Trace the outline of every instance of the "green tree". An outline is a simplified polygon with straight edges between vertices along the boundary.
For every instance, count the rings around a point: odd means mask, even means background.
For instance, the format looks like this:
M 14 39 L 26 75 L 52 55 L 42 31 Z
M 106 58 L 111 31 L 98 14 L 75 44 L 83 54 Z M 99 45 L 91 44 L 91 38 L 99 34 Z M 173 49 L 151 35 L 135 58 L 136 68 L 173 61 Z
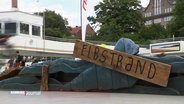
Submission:
M 60 37 L 61 38 L 70 36 L 69 32 L 68 34 L 68 30 L 67 28 L 69 27 L 65 26 L 69 24 L 68 23 L 67 19 L 62 17 L 60 14 L 56 14 L 55 11 L 47 10 L 43 11 L 45 12 L 36 13 L 34 14 L 38 14 L 45 17 L 45 35 L 48 36 Z
M 138 34 L 139 43 L 142 44 L 149 44 L 150 40 L 154 40 L 159 39 L 166 38 L 170 37 L 167 35 L 167 30 L 162 26 L 159 24 L 152 24 L 154 25 L 146 26 L 145 26 L 141 28 L 139 33 Z
M 175 17 L 169 26 L 169 29 L 172 34 L 171 35 L 173 34 L 177 37 L 183 37 L 184 35 L 184 0 L 176 0 L 176 4 L 173 12 Z
M 101 2 L 97 5 L 95 7 L 96 17 L 88 17 L 88 20 L 92 21 L 93 24 L 99 23 L 101 28 L 100 27 L 99 33 L 98 35 L 102 36 L 103 41 L 116 41 L 123 36 L 122 35 L 122 34 L 133 33 L 137 33 L 140 28 L 144 25 L 144 19 L 142 15 L 141 10 L 142 7 L 139 0 L 103 0 L 103 2 Z

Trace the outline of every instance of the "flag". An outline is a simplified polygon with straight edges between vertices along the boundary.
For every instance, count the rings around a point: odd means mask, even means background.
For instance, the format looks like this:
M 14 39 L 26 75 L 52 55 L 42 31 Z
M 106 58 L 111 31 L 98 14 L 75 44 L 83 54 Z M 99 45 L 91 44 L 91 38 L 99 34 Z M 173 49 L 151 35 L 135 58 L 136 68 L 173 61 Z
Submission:
M 12 0 L 12 8 L 18 8 L 17 0 Z
M 82 37 L 82 41 L 85 41 L 86 33 L 87 19 L 87 7 L 88 3 L 87 5 L 88 0 L 80 0 L 82 1 L 81 4 L 81 23 L 82 31 L 81 29 Z

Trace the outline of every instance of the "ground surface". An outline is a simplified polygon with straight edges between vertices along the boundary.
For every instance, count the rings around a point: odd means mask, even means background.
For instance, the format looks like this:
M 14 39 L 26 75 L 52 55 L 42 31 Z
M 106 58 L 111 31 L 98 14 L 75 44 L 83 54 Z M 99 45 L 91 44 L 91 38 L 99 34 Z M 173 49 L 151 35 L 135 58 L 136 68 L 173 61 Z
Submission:
M 56 92 L 28 92 L 27 90 L 26 94 L 28 95 L 22 94 L 15 94 L 15 92 L 7 91 L 0 91 L 0 100 L 1 98 L 0 104 L 184 104 L 184 96 L 156 95 L 141 94 L 137 94 L 117 93 L 110 93 L 92 92 L 62 92 L 64 91 Z M 21 93 L 24 92 L 23 90 Z

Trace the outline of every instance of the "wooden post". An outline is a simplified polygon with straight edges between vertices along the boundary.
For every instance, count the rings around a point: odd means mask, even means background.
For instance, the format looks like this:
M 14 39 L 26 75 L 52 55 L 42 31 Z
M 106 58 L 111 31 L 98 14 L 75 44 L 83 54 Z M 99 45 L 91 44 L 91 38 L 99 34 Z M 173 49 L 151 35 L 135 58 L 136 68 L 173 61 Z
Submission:
M 48 65 L 43 65 L 42 67 L 42 71 L 41 82 L 41 86 L 40 90 L 43 91 L 48 91 Z

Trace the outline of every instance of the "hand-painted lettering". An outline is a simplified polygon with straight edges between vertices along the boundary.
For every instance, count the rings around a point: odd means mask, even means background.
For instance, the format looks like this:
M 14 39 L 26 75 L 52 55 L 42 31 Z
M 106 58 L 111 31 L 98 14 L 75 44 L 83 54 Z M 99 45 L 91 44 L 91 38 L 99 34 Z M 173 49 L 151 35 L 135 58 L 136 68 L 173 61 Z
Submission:
M 116 68 L 121 67 L 122 67 L 122 63 L 123 57 L 122 55 L 118 55 L 118 60 L 117 61 Z
M 99 49 L 100 48 L 96 47 L 95 46 L 94 55 L 93 59 L 96 60 L 97 60 L 99 51 Z
M 90 58 L 91 48 L 91 46 L 89 46 L 88 54 L 88 58 Z
M 102 52 L 102 59 L 99 59 L 100 63 L 101 61 L 102 63 L 106 61 L 106 56 L 108 52 L 109 51 L 105 50 Z
M 82 51 L 81 50 L 81 55 L 84 56 L 84 50 L 88 48 L 86 48 L 87 46 L 87 44 L 83 44 Z
M 155 77 L 156 72 L 156 68 L 155 64 L 151 63 L 150 66 L 147 78 L 152 79 Z
M 137 63 L 135 72 L 136 74 L 139 67 L 140 73 L 141 74 L 143 74 L 145 67 L 146 62 L 145 60 L 142 67 L 142 65 L 140 60 L 138 60 Z
M 84 42 L 80 40 L 77 40 L 74 49 L 74 56 L 78 57 L 82 59 L 93 63 L 104 67 L 110 69 L 115 70 L 122 73 L 147 81 L 160 85 L 166 87 L 167 85 L 170 72 L 171 66 L 163 63 L 157 62 L 147 59 L 133 55 L 128 54 L 123 52 L 119 52 L 115 50 L 111 50 L 107 48 L 102 48 L 98 46 Z
M 127 71 L 131 71 L 133 63 L 133 58 L 132 57 L 128 57 L 128 59 L 130 63 L 126 64 L 125 69 Z
M 112 56 L 111 61 L 111 65 L 113 65 L 114 55 L 115 57 L 116 53 L 110 53 Z

